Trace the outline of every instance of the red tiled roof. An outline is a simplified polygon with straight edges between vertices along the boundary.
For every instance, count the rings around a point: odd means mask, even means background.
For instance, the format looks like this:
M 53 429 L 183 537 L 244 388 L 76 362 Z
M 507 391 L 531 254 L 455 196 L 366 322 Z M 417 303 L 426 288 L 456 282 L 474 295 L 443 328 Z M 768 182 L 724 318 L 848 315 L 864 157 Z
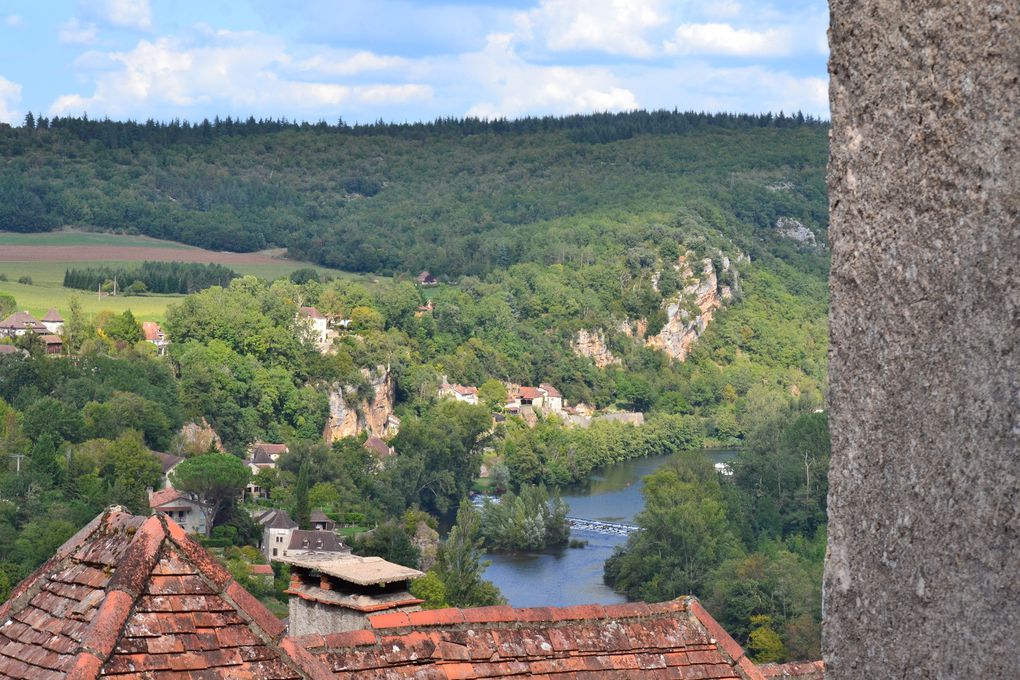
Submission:
M 260 604 L 178 526 L 161 515 L 145 518 L 129 515 L 115 508 L 94 520 L 60 548 L 54 556 L 14 590 L 8 602 L 0 607 L 0 677 L 38 680 L 114 678 L 148 678 L 154 680 L 177 678 L 250 678 L 285 680 L 330 678 L 321 662 L 283 636 L 285 625 Z
M 49 330 L 37 319 L 27 312 L 23 311 L 19 311 L 12 314 L 2 321 L 0 321 L 0 328 L 6 328 L 14 330 L 30 330 L 44 333 Z
M 771 663 L 758 666 L 766 678 L 796 678 L 799 680 L 823 680 L 824 676 L 824 662 L 820 660 L 808 662 L 803 661 L 780 664 Z
M 12 354 L 20 352 L 19 348 L 13 345 L 0 343 L 0 354 Z
M 270 564 L 252 564 L 251 567 L 251 574 L 256 575 L 267 575 L 272 576 L 274 572 Z
M 522 399 L 535 400 L 543 397 L 542 392 L 538 388 L 527 386 L 522 386 L 519 390 L 519 397 Z
M 166 505 L 166 504 L 186 497 L 184 493 L 172 488 L 167 488 L 152 493 L 149 498 L 149 508 L 155 508 Z
M 159 337 L 164 334 L 158 323 L 150 321 L 146 321 L 142 323 L 143 335 L 148 342 L 153 342 L 159 339 Z
M 478 395 L 478 388 L 473 386 L 468 386 L 457 384 L 452 385 L 453 390 L 460 394 L 465 395 Z
M 253 445 L 253 457 L 260 453 L 263 453 L 267 455 L 280 455 L 288 452 L 290 448 L 285 444 L 281 444 L 258 442 Z
M 731 639 L 692 597 L 659 604 L 594 605 L 559 608 L 516 609 L 501 607 L 384 613 L 370 617 L 372 629 L 320 636 L 314 634 L 297 640 L 328 665 L 336 678 L 368 678 L 411 677 L 431 678 L 532 677 L 561 678 L 721 678 L 763 680 L 762 674 Z
M 304 315 L 310 318 L 315 319 L 325 319 L 326 317 L 321 314 L 317 308 L 309 306 L 302 306 L 299 311 Z
M 540 388 L 546 391 L 547 395 L 550 397 L 562 397 L 562 394 L 554 387 L 548 383 L 541 383 Z

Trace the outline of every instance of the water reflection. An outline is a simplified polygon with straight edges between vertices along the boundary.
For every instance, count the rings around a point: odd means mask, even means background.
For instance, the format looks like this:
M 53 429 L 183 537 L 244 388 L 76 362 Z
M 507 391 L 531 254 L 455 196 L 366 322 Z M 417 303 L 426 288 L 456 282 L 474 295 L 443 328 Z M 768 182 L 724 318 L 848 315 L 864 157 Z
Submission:
M 484 576 L 494 582 L 513 606 L 565 606 L 590 603 L 610 604 L 625 601 L 625 597 L 612 591 L 602 580 L 603 563 L 627 538 L 574 530 L 571 538 L 589 541 L 585 548 L 562 548 L 534 553 L 510 554 L 495 553 L 485 556 L 492 562 Z M 671 456 L 661 456 L 622 462 L 600 470 L 585 485 L 564 489 L 561 494 L 570 506 L 571 516 L 587 519 L 631 523 L 644 506 L 641 492 L 642 478 L 666 464 Z M 725 462 L 735 458 L 735 450 L 717 450 L 707 452 L 714 462 Z

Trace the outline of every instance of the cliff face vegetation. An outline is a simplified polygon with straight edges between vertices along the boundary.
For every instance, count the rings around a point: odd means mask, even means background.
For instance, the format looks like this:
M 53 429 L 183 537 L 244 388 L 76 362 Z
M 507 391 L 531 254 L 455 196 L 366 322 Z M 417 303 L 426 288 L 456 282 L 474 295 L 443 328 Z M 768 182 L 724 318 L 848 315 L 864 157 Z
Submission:
M 324 432 L 324 439 L 330 443 L 346 437 L 355 437 L 365 432 L 370 436 L 382 437 L 392 433 L 393 427 L 391 423 L 395 407 L 396 387 L 394 378 L 388 366 L 379 366 L 374 369 L 362 369 L 361 373 L 365 380 L 361 389 L 355 389 L 350 386 L 335 385 L 328 389 L 329 415 Z

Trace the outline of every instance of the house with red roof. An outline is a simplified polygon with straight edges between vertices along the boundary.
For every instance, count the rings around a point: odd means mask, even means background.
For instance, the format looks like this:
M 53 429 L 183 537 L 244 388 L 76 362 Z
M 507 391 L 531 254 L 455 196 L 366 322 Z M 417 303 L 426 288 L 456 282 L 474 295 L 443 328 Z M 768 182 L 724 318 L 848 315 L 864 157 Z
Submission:
M 303 306 L 299 308 L 298 318 L 304 324 L 308 331 L 308 339 L 312 341 L 322 352 L 329 348 L 331 339 L 328 319 L 317 308 L 309 306 Z
M 438 392 L 439 398 L 450 398 L 473 405 L 479 404 L 479 391 L 477 387 L 458 384 L 450 384 L 444 374 L 443 381 Z
M 182 678 L 273 680 L 352 680 L 366 678 L 509 678 L 540 677 L 552 679 L 715 678 L 726 680 L 762 680 L 787 677 L 820 680 L 821 662 L 757 666 L 693 596 L 656 604 L 636 603 L 517 609 L 505 606 L 422 611 L 406 585 L 421 573 L 377 558 L 348 555 L 286 557 L 291 569 L 289 626 L 273 615 L 174 521 L 162 513 L 145 519 L 111 507 L 58 548 L 54 556 L 13 589 L 0 608 L 0 678 L 96 680 L 100 678 L 175 680 Z
M 51 307 L 44 316 L 41 321 L 46 328 L 48 333 L 56 335 L 60 335 L 62 332 L 64 324 L 64 320 L 55 307 Z
M 154 345 L 157 349 L 157 353 L 161 356 L 165 355 L 167 347 L 170 343 L 169 339 L 158 323 L 151 321 L 146 321 L 142 323 L 142 329 L 145 340 Z

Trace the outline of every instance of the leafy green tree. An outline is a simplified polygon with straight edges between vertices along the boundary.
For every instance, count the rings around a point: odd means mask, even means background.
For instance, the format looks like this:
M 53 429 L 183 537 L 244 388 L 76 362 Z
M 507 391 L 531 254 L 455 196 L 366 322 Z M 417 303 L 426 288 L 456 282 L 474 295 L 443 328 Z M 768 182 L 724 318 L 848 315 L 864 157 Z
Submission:
M 451 606 L 447 600 L 445 584 L 439 574 L 434 570 L 430 570 L 423 576 L 412 582 L 409 591 L 415 597 L 424 600 L 422 607 L 426 609 L 437 609 Z
M 5 293 L 0 293 L 0 319 L 5 318 L 17 310 L 17 303 L 14 297 Z
M 132 345 L 140 341 L 144 338 L 142 331 L 141 325 L 135 318 L 130 310 L 125 310 L 122 314 L 113 316 L 104 324 L 102 330 L 109 338 L 115 341 L 120 341 Z
M 655 601 L 670 599 L 686 594 L 700 595 L 704 592 L 708 574 L 726 559 L 740 555 L 741 549 L 727 519 L 725 503 L 713 465 L 698 451 L 676 457 L 674 462 L 646 478 L 643 490 L 645 509 L 635 518 L 643 530 L 632 535 L 624 548 L 613 555 L 605 564 L 605 578 L 610 585 L 636 599 Z
M 483 579 L 482 575 L 487 564 L 482 559 L 481 538 L 480 534 L 481 524 L 479 513 L 466 501 L 461 503 L 456 518 L 456 523 L 439 549 L 436 572 L 443 584 L 445 599 L 451 606 L 464 607 L 473 607 L 505 604 L 505 600 L 493 584 Z
M 352 546 L 352 550 L 355 554 L 369 556 L 378 556 L 391 562 L 417 569 L 422 553 L 412 544 L 409 536 L 402 526 L 395 522 L 387 522 L 380 525 L 364 537 L 356 540 Z
M 483 382 L 479 387 L 479 400 L 483 404 L 491 411 L 501 411 L 504 407 L 507 401 L 507 390 L 505 385 L 501 381 L 491 378 Z
M 751 622 L 754 627 L 751 632 L 748 647 L 756 663 L 780 663 L 787 660 L 787 651 L 779 635 L 771 626 L 772 622 L 770 617 L 762 615 L 752 617 Z
M 196 495 L 206 521 L 206 537 L 211 536 L 213 524 L 218 514 L 228 507 L 247 485 L 251 475 L 250 470 L 240 459 L 229 454 L 208 453 L 186 459 L 176 466 L 170 475 L 173 486 L 178 490 Z

